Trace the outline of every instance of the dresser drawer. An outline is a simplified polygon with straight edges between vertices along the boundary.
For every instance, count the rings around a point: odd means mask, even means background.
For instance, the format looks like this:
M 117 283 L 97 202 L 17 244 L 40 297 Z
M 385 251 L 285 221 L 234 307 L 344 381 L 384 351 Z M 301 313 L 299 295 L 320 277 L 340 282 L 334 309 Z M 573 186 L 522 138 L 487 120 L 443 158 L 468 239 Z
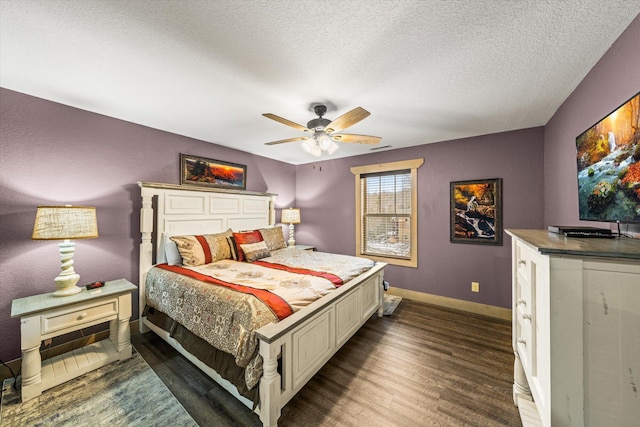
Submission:
M 515 298 L 515 303 L 517 307 L 523 308 L 528 310 L 530 309 L 533 295 L 532 292 L 532 288 L 530 279 L 525 278 L 518 275 L 516 279 Z
M 518 353 L 520 356 L 525 372 L 529 375 L 533 374 L 533 353 L 535 346 L 535 336 L 534 332 L 535 328 L 533 314 L 532 316 L 523 305 L 519 305 L 515 310 L 516 322 L 516 344 Z
M 52 333 L 67 329 L 71 331 L 90 326 L 111 320 L 116 319 L 118 314 L 118 298 L 97 301 L 83 306 L 76 305 L 70 308 L 47 312 L 41 316 L 41 332 L 43 336 Z
M 515 263 L 517 274 L 521 277 L 530 280 L 531 276 L 531 270 L 532 260 L 536 257 L 535 253 L 532 249 L 525 245 L 517 241 L 516 246 L 516 256 Z
M 536 313 L 536 297 L 538 253 L 528 246 L 518 241 L 515 244 L 515 260 L 514 264 L 515 276 L 514 290 L 515 295 L 513 311 L 514 321 L 514 345 L 520 357 L 523 367 L 529 378 L 535 373 L 536 329 L 535 319 Z
M 530 312 L 533 297 L 532 286 L 534 279 L 531 275 L 531 254 L 528 253 L 528 248 L 518 244 L 518 247 L 515 270 L 516 268 L 515 287 L 513 290 L 515 294 L 514 304 L 515 302 L 514 315 L 517 313 L 516 309 Z

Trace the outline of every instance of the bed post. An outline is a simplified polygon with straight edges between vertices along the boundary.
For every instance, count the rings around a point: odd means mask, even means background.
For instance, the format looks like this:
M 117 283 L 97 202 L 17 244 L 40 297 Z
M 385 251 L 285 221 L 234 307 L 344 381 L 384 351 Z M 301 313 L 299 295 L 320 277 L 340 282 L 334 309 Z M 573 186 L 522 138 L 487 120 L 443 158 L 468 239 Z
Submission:
M 144 187 L 141 182 L 137 184 L 141 187 L 142 205 L 140 219 L 141 245 L 140 246 L 139 272 L 139 284 L 138 288 L 139 296 L 139 331 L 142 333 L 148 332 L 149 328 L 142 322 L 143 311 L 146 303 L 145 285 L 146 275 L 149 270 L 152 266 L 153 247 L 151 242 L 153 229 L 153 214 L 152 201 L 153 195 L 150 189 Z
M 269 209 L 269 225 L 271 226 L 275 226 L 276 222 L 276 216 L 275 212 L 276 200 L 277 196 L 272 194 Z
M 264 427 L 276 427 L 278 418 L 280 417 L 281 410 L 280 406 L 280 387 L 281 381 L 280 376 L 277 372 L 278 345 L 260 340 L 260 354 L 263 359 L 263 376 L 260 381 L 259 385 L 260 401 L 260 418 Z

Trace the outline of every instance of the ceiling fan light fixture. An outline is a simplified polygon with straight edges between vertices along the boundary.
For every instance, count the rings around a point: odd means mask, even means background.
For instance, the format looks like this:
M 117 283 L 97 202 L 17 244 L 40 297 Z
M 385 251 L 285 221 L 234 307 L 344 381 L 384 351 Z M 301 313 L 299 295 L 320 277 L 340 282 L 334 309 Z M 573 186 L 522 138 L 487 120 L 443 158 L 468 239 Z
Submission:
M 332 142 L 330 138 L 324 131 L 320 131 L 315 133 L 314 137 L 318 143 L 318 144 L 323 151 L 327 151 L 331 146 Z
M 304 152 L 311 153 L 312 151 L 312 149 L 315 144 L 315 141 L 312 139 L 306 139 L 302 141 L 302 148 L 306 151 Z
M 326 151 L 330 155 L 334 153 L 339 147 L 339 145 L 332 141 L 330 141 L 330 144 Z
M 313 156 L 318 157 L 320 157 L 322 153 L 322 150 L 317 144 L 312 147 L 310 152 Z

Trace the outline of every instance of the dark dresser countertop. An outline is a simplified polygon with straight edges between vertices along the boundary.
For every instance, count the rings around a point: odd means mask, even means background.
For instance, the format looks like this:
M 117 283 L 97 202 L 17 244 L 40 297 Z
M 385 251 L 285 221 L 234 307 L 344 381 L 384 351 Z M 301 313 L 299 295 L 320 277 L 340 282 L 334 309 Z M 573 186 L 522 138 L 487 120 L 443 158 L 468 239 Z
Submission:
M 587 238 L 565 237 L 564 235 L 542 230 L 512 229 L 508 229 L 504 231 L 510 236 L 519 238 L 536 248 L 542 255 L 572 255 L 584 257 L 619 258 L 624 258 L 637 259 L 640 263 L 640 239 L 635 239 L 623 237 L 607 238 Z

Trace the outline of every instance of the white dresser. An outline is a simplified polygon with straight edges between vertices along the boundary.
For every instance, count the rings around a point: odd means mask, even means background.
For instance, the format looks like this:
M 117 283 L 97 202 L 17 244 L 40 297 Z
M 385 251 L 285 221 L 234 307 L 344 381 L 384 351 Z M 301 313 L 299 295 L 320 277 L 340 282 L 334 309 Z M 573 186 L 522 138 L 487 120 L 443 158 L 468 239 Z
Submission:
M 537 425 L 558 427 L 575 426 L 640 426 L 640 240 L 624 238 L 609 239 L 569 238 L 542 230 L 505 230 L 512 238 L 513 345 L 515 356 L 513 397 L 520 410 L 524 426 Z

